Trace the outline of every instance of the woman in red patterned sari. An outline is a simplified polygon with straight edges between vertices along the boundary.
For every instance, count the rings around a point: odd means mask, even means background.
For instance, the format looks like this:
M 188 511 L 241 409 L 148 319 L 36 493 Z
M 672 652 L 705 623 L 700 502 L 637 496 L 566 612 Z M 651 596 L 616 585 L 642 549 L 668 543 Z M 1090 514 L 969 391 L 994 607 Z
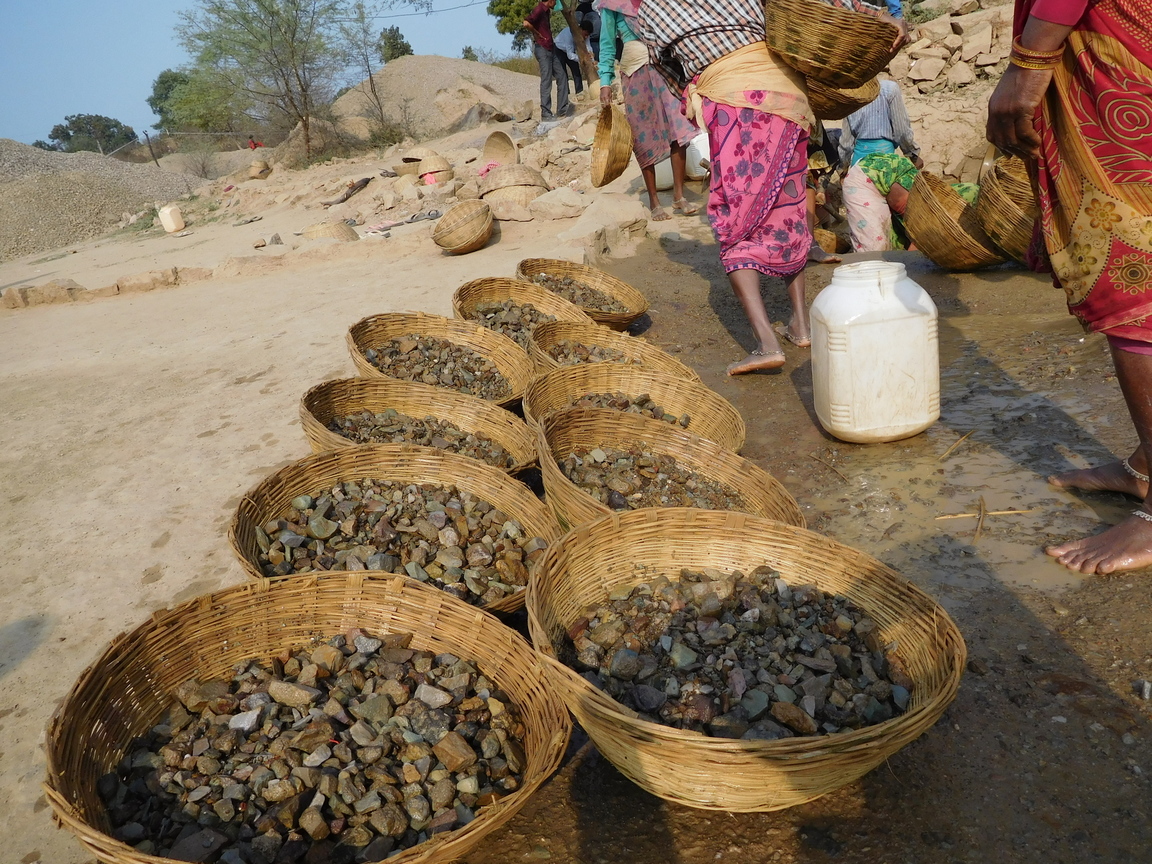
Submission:
M 1033 243 L 1033 268 L 1050 273 L 1067 294 L 1069 309 L 1087 329 L 1108 336 L 1119 382 L 1140 442 L 1130 457 L 1098 468 L 1064 473 L 1050 479 L 1058 487 L 1125 492 L 1143 502 L 1128 519 L 1096 536 L 1048 548 L 1047 552 L 1073 571 L 1102 574 L 1152 565 L 1152 496 L 1149 485 L 1152 462 L 1152 0 L 1017 0 L 1011 64 L 989 102 L 988 138 L 1001 149 L 1033 161 L 1038 190 L 1042 242 Z

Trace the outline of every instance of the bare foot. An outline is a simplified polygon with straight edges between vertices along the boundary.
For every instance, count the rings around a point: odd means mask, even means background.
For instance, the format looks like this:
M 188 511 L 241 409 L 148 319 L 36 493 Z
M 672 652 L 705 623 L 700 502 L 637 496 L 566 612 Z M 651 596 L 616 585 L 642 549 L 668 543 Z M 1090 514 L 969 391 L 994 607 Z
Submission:
M 651 221 L 667 221 L 672 217 L 660 206 L 658 206 L 651 210 Z
M 776 369 L 782 367 L 786 361 L 783 351 L 767 352 L 754 351 L 743 360 L 727 365 L 727 375 L 732 376 L 759 371 Z
M 1071 570 L 1087 574 L 1106 574 L 1142 568 L 1152 565 L 1152 523 L 1138 516 L 1134 515 L 1098 535 L 1045 549 L 1046 553 Z
M 809 334 L 797 334 L 793 332 L 791 326 L 776 325 L 773 329 L 778 334 L 790 342 L 798 347 L 805 348 L 811 346 L 811 339 Z
M 813 242 L 808 252 L 807 260 L 812 263 L 838 263 L 842 261 L 841 256 L 825 251 L 818 243 Z
M 1123 463 L 1118 461 L 1110 464 L 1089 469 L 1071 471 L 1050 476 L 1048 480 L 1052 485 L 1062 488 L 1089 491 L 1108 491 L 1126 494 L 1144 500 L 1148 493 L 1148 482 L 1139 480 L 1124 469 Z

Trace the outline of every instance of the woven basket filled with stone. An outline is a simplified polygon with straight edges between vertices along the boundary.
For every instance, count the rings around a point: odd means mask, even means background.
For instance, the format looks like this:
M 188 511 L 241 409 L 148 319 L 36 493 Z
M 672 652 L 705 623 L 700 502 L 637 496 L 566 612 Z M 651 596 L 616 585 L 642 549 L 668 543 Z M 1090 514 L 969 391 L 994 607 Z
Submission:
M 558 320 L 589 324 L 593 321 L 577 306 L 541 287 L 516 279 L 505 277 L 487 277 L 466 282 L 453 293 L 453 314 L 458 318 L 471 321 L 513 339 L 527 352 L 531 343 L 531 332 L 538 324 Z
M 597 324 L 582 324 L 575 322 L 556 321 L 543 323 L 534 329 L 528 352 L 537 374 L 543 374 L 561 366 L 597 362 L 616 362 L 664 371 L 698 383 L 700 379 L 695 371 L 666 352 L 641 338 L 628 336 Z
M 495 612 L 512 612 L 521 608 L 529 570 L 561 532 L 552 512 L 522 483 L 501 470 L 469 458 L 426 447 L 384 444 L 356 446 L 314 455 L 284 467 L 259 483 L 242 498 L 230 526 L 229 543 L 248 576 L 260 580 L 285 576 L 309 577 L 326 571 L 363 570 L 398 573 L 432 585 L 461 600 Z
M 928 730 L 956 696 L 967 655 L 963 637 L 945 610 L 924 592 L 872 557 L 813 532 L 746 514 L 687 509 L 652 509 L 609 515 L 574 529 L 550 549 L 534 574 L 527 601 L 530 631 L 550 681 L 600 752 L 620 770 L 649 793 L 686 806 L 730 812 L 770 811 L 796 806 L 852 783 Z
M 571 528 L 615 510 L 676 506 L 747 512 L 803 527 L 806 520 L 795 500 L 778 480 L 755 464 L 714 443 L 665 422 L 611 409 L 571 408 L 550 413 L 537 424 L 537 447 L 547 499 L 563 525 Z
M 536 463 L 535 438 L 524 422 L 514 414 L 486 400 L 411 381 L 353 378 L 327 381 L 313 387 L 302 397 L 300 409 L 301 425 L 314 453 L 350 447 L 365 443 L 403 443 L 433 447 L 477 459 L 511 473 L 518 472 Z
M 382 575 L 341 573 L 237 586 L 158 612 L 134 631 L 120 635 L 82 675 L 55 714 L 46 733 L 47 797 L 60 824 L 75 834 L 90 856 L 112 864 L 147 864 L 170 859 L 272 864 L 284 860 L 396 861 L 400 864 L 444 864 L 457 860 L 518 812 L 559 765 L 571 730 L 568 712 L 546 685 L 532 652 L 519 636 L 491 616 L 411 580 Z

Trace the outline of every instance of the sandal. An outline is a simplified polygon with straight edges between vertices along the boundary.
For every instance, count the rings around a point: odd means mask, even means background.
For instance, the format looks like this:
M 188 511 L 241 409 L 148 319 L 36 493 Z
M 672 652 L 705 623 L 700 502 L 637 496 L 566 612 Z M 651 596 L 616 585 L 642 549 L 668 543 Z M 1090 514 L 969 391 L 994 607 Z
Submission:
M 794 337 L 791 333 L 784 325 L 776 325 L 773 329 L 778 334 L 794 345 L 801 348 L 807 348 L 811 346 L 811 337 Z
M 699 206 L 695 204 L 688 202 L 686 198 L 681 198 L 673 201 L 674 208 L 680 211 L 682 215 L 687 216 L 696 215 L 699 211 Z
M 786 359 L 785 355 L 782 351 L 768 352 L 757 349 L 750 352 L 749 356 L 743 360 L 727 365 L 726 372 L 728 376 L 732 376 L 761 371 L 777 369 L 785 365 Z

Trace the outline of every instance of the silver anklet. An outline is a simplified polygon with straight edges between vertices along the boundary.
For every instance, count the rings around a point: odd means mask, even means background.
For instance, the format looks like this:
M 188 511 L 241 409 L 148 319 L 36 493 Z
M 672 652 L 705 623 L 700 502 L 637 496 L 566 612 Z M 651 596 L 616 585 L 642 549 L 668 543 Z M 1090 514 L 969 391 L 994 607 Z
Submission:
M 1120 461 L 1124 469 L 1129 475 L 1138 480 L 1144 482 L 1152 482 L 1152 478 L 1148 475 L 1139 472 L 1131 466 L 1127 458 L 1125 458 Z M 1152 516 L 1149 516 L 1150 521 L 1152 521 Z
M 1145 511 L 1141 509 L 1137 509 L 1133 511 L 1133 515 L 1141 518 L 1148 522 L 1152 522 L 1152 515 Z

